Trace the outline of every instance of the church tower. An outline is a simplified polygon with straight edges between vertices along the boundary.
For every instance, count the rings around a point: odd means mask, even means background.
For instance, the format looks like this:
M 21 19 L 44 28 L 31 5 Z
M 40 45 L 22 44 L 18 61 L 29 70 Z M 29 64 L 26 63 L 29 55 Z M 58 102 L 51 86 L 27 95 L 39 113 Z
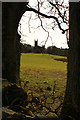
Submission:
M 38 45 L 38 40 L 34 40 L 34 47 L 37 47 Z

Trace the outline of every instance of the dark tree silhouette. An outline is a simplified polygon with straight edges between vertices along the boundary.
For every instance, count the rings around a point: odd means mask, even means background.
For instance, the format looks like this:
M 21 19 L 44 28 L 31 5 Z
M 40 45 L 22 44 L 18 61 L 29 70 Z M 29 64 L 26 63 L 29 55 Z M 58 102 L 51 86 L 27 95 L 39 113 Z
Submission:
M 70 31 L 69 44 L 70 49 L 69 47 L 68 65 L 68 71 L 67 84 L 66 91 L 63 108 L 62 111 L 61 117 L 66 120 L 73 119 L 77 120 L 80 119 L 80 82 L 80 45 L 80 2 L 78 3 L 77 3 L 73 2 L 75 3 L 70 3 L 70 28 L 69 26 Z M 26 3 L 3 3 L 2 10 L 3 8 L 3 19 L 2 17 L 3 23 L 2 27 L 3 37 L 2 35 L 3 43 L 2 45 L 3 49 L 3 62 L 2 60 L 3 64 L 3 78 L 5 78 L 9 80 L 7 81 L 14 82 L 15 82 L 17 78 L 18 76 L 19 78 L 19 63 L 20 55 L 19 50 L 17 53 L 17 45 L 19 48 L 19 42 L 17 38 L 17 29 L 19 21 L 22 15 L 25 11 L 26 10 L 33 11 L 37 13 L 38 14 L 42 15 L 44 17 L 51 18 L 55 19 L 58 25 L 58 27 L 62 30 L 63 34 L 66 30 L 63 30 L 60 25 L 59 21 L 57 21 L 57 18 L 53 17 L 54 16 L 49 16 L 42 13 L 38 10 L 34 10 L 36 9 L 30 7 L 30 6 L 25 7 L 26 5 Z M 59 12 L 60 11 L 56 8 L 58 11 L 59 16 L 61 16 L 63 21 L 65 20 L 63 18 Z M 64 15 L 65 17 L 65 13 L 64 11 Z M 41 24 L 42 26 L 42 22 L 41 20 Z M 54 4 L 53 7 L 55 7 Z M 51 2 L 50 4 L 52 4 Z M 38 4 L 39 6 L 39 3 Z
M 6 79 L 8 79 L 8 81 L 12 82 L 16 82 L 17 80 L 18 78 L 19 80 L 19 74 L 20 58 L 20 35 L 18 35 L 17 30 L 19 22 L 21 17 L 25 11 L 26 9 L 26 4 L 28 3 L 22 2 L 24 3 L 14 2 L 3 2 L 2 5 L 2 77 Z
M 70 10 L 69 14 L 70 18 L 69 17 L 70 21 L 70 28 L 69 26 L 70 31 L 69 36 L 70 34 L 69 41 L 69 48 L 70 46 L 69 50 L 68 63 L 68 70 L 67 81 L 66 92 L 65 96 L 64 103 L 62 111 L 62 118 L 65 120 L 71 119 L 78 120 L 80 119 L 80 2 L 70 2 Z

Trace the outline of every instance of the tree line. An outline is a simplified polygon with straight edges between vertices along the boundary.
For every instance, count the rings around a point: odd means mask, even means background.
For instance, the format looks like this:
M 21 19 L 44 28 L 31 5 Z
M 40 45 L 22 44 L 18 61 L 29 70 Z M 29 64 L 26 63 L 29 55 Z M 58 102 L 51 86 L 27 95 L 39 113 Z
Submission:
M 46 46 L 34 46 L 34 47 L 28 44 L 24 44 L 20 43 L 21 45 L 21 53 L 43 53 L 57 55 L 64 56 L 68 56 L 68 49 L 67 48 L 63 49 L 64 48 L 58 48 L 55 46 L 50 46 L 46 48 L 44 47 Z

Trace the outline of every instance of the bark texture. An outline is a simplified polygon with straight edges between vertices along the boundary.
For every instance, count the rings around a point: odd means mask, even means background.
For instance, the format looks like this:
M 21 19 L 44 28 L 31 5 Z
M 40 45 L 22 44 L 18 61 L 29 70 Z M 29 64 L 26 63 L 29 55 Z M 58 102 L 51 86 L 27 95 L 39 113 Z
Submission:
M 62 110 L 62 114 L 61 115 L 63 119 L 67 120 L 75 118 L 73 119 L 77 120 L 80 119 L 80 2 L 76 3 L 74 2 L 73 4 L 71 1 L 70 6 L 70 10 L 69 14 L 70 22 L 70 26 L 69 30 L 70 28 L 69 37 L 70 35 L 69 40 L 69 47 L 70 47 L 69 49 L 68 64 L 67 82 L 66 92 L 64 101 L 64 105 Z
M 6 79 L 8 79 L 8 81 L 12 82 L 16 82 L 17 79 L 19 79 L 19 75 L 20 59 L 20 35 L 18 35 L 17 30 L 20 19 L 23 14 L 26 10 L 26 4 L 28 3 L 22 2 L 3 2 L 2 5 L 2 77 Z

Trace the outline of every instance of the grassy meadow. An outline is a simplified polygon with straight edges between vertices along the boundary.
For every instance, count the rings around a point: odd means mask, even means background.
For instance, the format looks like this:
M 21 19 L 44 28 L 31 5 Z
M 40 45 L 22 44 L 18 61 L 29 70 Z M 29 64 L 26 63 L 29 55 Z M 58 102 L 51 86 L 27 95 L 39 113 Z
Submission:
M 60 105 L 63 100 L 65 92 L 66 87 L 67 73 L 67 62 L 60 61 L 54 60 L 57 59 L 66 59 L 66 57 L 59 56 L 46 54 L 41 54 L 27 53 L 23 53 L 21 54 L 21 58 L 20 73 L 21 85 L 26 91 L 28 95 L 28 100 L 29 104 L 25 107 L 28 109 L 29 109 L 32 115 L 40 114 L 45 115 L 50 115 L 50 116 L 54 114 L 55 113 L 55 109 Z M 60 111 L 58 111 L 57 114 L 58 115 Z

